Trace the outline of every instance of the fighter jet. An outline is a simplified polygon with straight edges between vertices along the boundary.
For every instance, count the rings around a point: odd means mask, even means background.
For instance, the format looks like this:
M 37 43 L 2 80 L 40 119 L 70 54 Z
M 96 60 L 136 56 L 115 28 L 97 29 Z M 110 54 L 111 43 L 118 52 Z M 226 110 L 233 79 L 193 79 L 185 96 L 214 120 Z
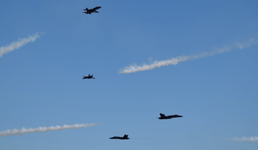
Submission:
M 123 137 L 115 136 L 110 138 L 110 139 L 114 139 L 127 140 L 129 139 L 127 134 L 126 133 Z
M 167 116 L 163 115 L 165 114 L 160 113 L 160 115 L 159 119 L 168 119 L 175 118 L 182 117 L 184 116 L 176 115 L 178 114 Z
M 81 12 L 84 13 L 88 14 L 95 13 L 100 13 L 96 10 L 101 8 L 101 6 L 97 6 L 97 7 L 90 9 L 89 10 L 86 6 L 86 9 L 82 9 L 87 12 Z
M 83 76 L 82 80 L 83 79 L 96 79 L 93 77 L 93 73 L 92 75 L 88 74 L 88 76 Z

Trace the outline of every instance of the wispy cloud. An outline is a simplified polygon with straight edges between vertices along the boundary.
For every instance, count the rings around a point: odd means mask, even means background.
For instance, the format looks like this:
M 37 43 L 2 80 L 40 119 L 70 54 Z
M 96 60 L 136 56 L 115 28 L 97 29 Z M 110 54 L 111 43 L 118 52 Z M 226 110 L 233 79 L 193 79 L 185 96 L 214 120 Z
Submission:
M 1 57 L 5 54 L 16 49 L 18 49 L 26 44 L 30 42 L 34 42 L 36 39 L 40 37 L 40 34 L 38 33 L 35 34 L 30 36 L 26 38 L 21 39 L 17 41 L 13 42 L 9 45 L 8 46 L 4 46 L 0 47 L 0 57 Z
M 235 141 L 248 142 L 258 142 L 258 137 L 254 136 L 256 137 L 249 137 L 235 138 L 231 138 L 231 140 Z
M 68 129 L 73 129 L 84 128 L 82 127 L 86 128 L 100 125 L 98 124 L 93 123 L 91 124 L 80 124 L 70 125 L 66 125 L 66 124 L 63 126 L 62 127 L 57 125 L 58 126 L 45 127 L 31 128 L 27 129 L 23 127 L 21 130 L 16 129 L 3 131 L 0 131 L 0 136 L 6 137 L 12 135 L 16 135 L 16 134 L 21 136 L 22 134 L 35 132 L 37 133 L 41 132 L 54 131 Z
M 257 43 L 254 39 L 250 39 L 250 40 L 244 43 L 235 43 L 234 45 L 230 46 L 226 46 L 222 48 L 216 49 L 210 52 L 201 53 L 196 55 L 183 56 L 179 56 L 175 58 L 172 58 L 168 60 L 158 61 L 153 62 L 153 63 L 148 65 L 146 64 L 140 66 L 136 65 L 132 65 L 128 67 L 126 67 L 121 71 L 120 72 L 121 74 L 126 73 L 131 73 L 140 71 L 151 70 L 157 67 L 159 67 L 171 65 L 176 65 L 180 62 L 184 62 L 185 61 L 198 59 L 203 57 L 212 56 L 216 54 L 220 54 L 223 53 L 228 52 L 234 49 L 243 49 L 251 46 L 252 45 Z

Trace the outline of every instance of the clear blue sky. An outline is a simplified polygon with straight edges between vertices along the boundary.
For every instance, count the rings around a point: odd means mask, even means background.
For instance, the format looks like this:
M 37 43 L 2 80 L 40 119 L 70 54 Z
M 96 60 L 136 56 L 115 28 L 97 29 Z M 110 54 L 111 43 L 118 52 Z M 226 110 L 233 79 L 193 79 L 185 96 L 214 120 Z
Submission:
M 0 58 L 0 132 L 8 129 L 35 128 L 42 126 L 69 125 L 80 123 L 102 123 L 102 126 L 42 133 L 32 133 L 19 136 L 0 137 L 0 150 L 104 150 L 129 150 L 133 149 L 152 150 L 257 150 L 257 143 L 232 142 L 229 138 L 258 136 L 258 100 L 258 65 L 257 52 L 258 45 L 243 49 L 190 61 L 146 71 L 128 74 L 118 74 L 119 70 L 135 63 L 140 64 L 147 63 L 150 56 L 154 60 L 164 60 L 179 56 L 196 54 L 247 40 L 251 38 L 258 39 L 258 0 L 175 1 L 167 0 L 162 1 L 146 0 L 69 0 L 46 0 L 42 1 L 28 0 L 0 1 L 0 48 L 20 39 L 39 32 L 45 33 L 34 42 L 29 43 L 19 49 L 9 52 Z M 162 121 L 157 119 L 161 112 L 167 114 L 183 114 L 183 118 Z M 82 8 L 102 6 L 98 14 L 87 15 L 82 13 Z M 125 141 L 109 140 L 110 136 L 128 134 L 131 140 Z M 96 80 L 82 80 L 82 76 L 90 73 L 95 75 Z

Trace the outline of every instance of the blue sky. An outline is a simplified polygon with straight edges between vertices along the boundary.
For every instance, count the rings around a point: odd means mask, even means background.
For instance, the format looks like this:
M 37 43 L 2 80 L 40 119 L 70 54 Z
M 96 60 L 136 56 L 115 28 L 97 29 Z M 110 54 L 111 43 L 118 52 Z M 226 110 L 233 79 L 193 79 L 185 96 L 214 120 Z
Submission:
M 151 70 L 127 74 L 118 74 L 122 69 L 136 63 L 140 65 L 150 63 L 149 58 L 153 61 L 165 60 L 185 55 L 192 55 L 211 51 L 215 49 L 233 45 L 237 42 L 245 42 L 252 38 L 258 40 L 257 1 L 253 0 L 243 1 L 239 0 L 197 1 L 162 1 L 146 0 L 140 1 L 132 0 L 128 1 L 114 0 L 107 1 L 101 0 L 80 0 L 70 1 L 66 0 L 50 1 L 15 0 L 0 2 L 0 47 L 7 46 L 21 38 L 25 38 L 38 32 L 41 36 L 34 42 L 28 43 L 20 48 L 5 54 L 0 59 L 0 131 L 25 128 L 46 127 L 65 124 L 70 125 L 78 123 L 102 123 L 96 127 L 34 133 L 4 137 L 0 137 L 0 150 L 53 150 L 60 149 L 67 150 L 74 149 L 78 150 L 123 149 L 144 149 L 153 150 L 160 149 L 169 150 L 173 149 L 182 150 L 257 150 L 257 143 L 248 143 L 229 140 L 229 138 L 258 136 L 257 129 L 258 122 L 257 118 L 258 76 L 257 44 L 241 50 L 238 49 L 225 53 L 162 67 Z M 184 115 L 183 118 L 168 120 L 158 120 L 159 113 Z M 85 7 L 92 8 L 96 6 L 102 6 L 98 14 L 86 15 L 81 12 Z M 125 141 L 110 140 L 109 137 L 122 135 L 126 133 L 131 140 Z M 95 75 L 96 80 L 82 80 L 82 76 L 90 73 Z

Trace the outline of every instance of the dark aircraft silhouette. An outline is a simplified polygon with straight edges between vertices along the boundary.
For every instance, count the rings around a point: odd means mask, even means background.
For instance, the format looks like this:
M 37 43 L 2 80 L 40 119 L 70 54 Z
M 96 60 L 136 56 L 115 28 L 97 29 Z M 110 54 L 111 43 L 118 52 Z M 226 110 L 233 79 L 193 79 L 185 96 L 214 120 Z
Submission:
M 178 114 L 174 115 L 166 116 L 164 114 L 160 113 L 160 115 L 159 119 L 168 119 L 175 118 L 182 117 L 184 116 L 176 115 Z
M 88 74 L 88 76 L 83 76 L 83 79 L 96 79 L 93 77 L 93 73 L 92 75 Z
M 129 139 L 127 134 L 126 133 L 123 137 L 115 136 L 110 138 L 110 139 L 114 139 L 127 140 Z
M 97 7 L 90 9 L 89 10 L 86 6 L 86 9 L 82 9 L 87 12 L 82 12 L 87 14 L 96 13 L 100 13 L 96 10 L 101 8 L 101 6 L 97 6 Z

